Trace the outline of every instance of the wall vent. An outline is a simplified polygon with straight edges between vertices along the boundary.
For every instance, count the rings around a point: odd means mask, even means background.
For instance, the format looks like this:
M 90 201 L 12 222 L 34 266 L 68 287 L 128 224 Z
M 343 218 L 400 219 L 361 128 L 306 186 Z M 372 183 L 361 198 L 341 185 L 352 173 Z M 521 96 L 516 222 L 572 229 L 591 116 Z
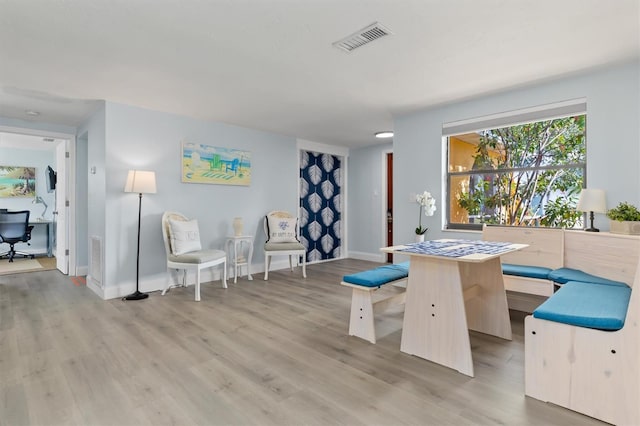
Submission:
M 90 267 L 89 274 L 90 278 L 95 284 L 101 288 L 103 288 L 103 261 L 102 255 L 103 251 L 102 244 L 102 238 L 93 235 L 90 239 Z
M 385 36 L 394 34 L 390 30 L 379 23 L 376 22 L 338 41 L 333 43 L 333 46 L 347 52 L 350 52 L 362 46 Z

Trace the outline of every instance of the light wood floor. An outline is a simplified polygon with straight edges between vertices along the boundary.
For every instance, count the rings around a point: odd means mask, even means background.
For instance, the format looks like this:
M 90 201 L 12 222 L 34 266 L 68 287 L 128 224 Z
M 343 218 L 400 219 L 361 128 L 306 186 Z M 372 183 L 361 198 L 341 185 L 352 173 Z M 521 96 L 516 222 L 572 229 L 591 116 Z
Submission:
M 255 281 L 240 280 L 224 291 L 218 282 L 202 285 L 202 303 L 193 302 L 193 287 L 172 290 L 164 297 L 155 292 L 149 299 L 136 302 L 102 301 L 85 287 L 78 287 L 57 271 L 0 276 L 0 425 L 190 425 L 194 424 L 277 425 L 315 424 L 320 425 L 454 425 L 487 424 L 585 425 L 602 423 L 562 408 L 527 398 L 523 395 L 523 315 L 512 312 L 514 340 L 510 342 L 472 332 L 475 379 L 399 351 L 402 311 L 397 311 L 385 316 L 377 345 L 347 335 L 351 290 L 338 284 L 343 274 L 370 268 L 376 264 L 351 259 L 308 266 L 308 279 L 300 279 L 300 272 L 273 272 L 265 283 L 257 273 Z

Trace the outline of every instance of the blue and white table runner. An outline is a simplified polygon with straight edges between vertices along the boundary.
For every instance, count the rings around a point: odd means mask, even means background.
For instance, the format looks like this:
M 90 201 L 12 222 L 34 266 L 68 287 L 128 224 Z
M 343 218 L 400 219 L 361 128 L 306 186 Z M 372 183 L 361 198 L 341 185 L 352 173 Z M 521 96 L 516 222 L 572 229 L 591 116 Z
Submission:
M 504 253 L 512 250 L 513 244 L 508 242 L 494 242 L 478 240 L 435 240 L 409 244 L 396 251 L 403 252 L 456 258 L 474 254 L 479 254 L 492 255 Z

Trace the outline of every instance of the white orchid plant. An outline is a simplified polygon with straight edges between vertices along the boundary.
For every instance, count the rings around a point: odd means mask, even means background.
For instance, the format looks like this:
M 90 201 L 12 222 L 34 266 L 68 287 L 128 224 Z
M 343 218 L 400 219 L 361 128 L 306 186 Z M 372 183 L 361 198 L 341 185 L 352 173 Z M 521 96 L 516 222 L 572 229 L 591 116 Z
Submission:
M 419 222 L 419 226 L 415 230 L 416 235 L 424 235 L 428 231 L 428 227 L 423 228 L 421 222 L 423 210 L 426 217 L 427 216 L 433 216 L 436 210 L 435 199 L 430 192 L 425 191 L 421 194 L 416 194 L 416 202 L 420 205 Z

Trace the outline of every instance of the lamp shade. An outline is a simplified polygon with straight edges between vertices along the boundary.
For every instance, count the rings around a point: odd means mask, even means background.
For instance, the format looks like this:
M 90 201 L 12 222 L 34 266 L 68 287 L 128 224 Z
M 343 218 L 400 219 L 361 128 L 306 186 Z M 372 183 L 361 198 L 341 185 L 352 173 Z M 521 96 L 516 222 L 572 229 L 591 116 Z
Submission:
M 607 210 L 606 205 L 606 200 L 605 191 L 600 189 L 588 189 L 586 188 L 581 191 L 577 207 L 577 211 L 588 212 L 606 213 Z
M 125 185 L 124 192 L 145 193 L 156 193 L 156 185 L 155 172 L 151 171 L 129 170 L 127 180 Z

